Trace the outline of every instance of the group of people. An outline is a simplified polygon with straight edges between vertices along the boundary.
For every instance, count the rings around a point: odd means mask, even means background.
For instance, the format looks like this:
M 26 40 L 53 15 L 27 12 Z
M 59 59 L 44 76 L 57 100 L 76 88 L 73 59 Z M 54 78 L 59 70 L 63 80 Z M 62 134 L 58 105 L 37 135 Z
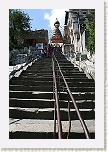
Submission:
M 50 57 L 52 54 L 53 50 L 53 46 L 49 44 L 47 45 L 45 45 L 43 50 L 42 48 L 40 51 L 40 58 L 43 59 L 45 57 Z

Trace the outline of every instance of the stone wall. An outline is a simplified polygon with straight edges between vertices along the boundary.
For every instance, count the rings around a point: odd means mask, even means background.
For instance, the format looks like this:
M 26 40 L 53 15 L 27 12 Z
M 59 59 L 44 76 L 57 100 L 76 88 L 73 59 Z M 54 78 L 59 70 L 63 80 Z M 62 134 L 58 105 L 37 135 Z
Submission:
M 39 53 L 39 51 L 35 49 L 37 48 L 35 47 L 30 46 L 29 48 L 25 47 L 24 49 L 17 50 L 19 49 L 14 49 L 11 51 L 9 51 L 9 65 L 11 66 L 24 63 L 28 62 L 36 58 Z

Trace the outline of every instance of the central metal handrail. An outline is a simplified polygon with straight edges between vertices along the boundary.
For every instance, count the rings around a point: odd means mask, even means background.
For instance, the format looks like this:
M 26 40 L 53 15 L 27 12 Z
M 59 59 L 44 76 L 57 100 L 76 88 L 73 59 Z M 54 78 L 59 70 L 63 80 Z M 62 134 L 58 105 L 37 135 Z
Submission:
M 91 139 L 90 138 L 89 132 L 85 123 L 81 115 L 75 100 L 72 94 L 66 81 L 62 72 L 60 68 L 60 66 L 55 56 L 54 57 L 54 58 L 57 63 L 58 68 L 63 79 L 67 89 L 68 95 L 69 93 L 70 98 L 73 103 L 74 107 L 76 111 L 81 124 L 84 131 L 85 135 L 87 139 Z
M 56 78 L 55 71 L 54 66 L 55 68 L 54 63 L 54 61 L 52 57 L 52 64 L 53 76 L 54 88 L 55 98 L 57 113 L 57 120 L 58 124 L 57 122 L 58 126 L 58 135 L 59 139 L 62 139 L 62 128 L 60 116 L 60 110 L 58 100 L 58 94 L 57 87 Z

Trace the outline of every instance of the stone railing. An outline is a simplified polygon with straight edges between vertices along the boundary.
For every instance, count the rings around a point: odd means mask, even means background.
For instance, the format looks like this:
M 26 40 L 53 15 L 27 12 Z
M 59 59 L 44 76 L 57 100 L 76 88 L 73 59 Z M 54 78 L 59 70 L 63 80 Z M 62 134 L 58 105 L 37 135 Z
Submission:
M 37 57 L 36 59 L 28 63 L 25 63 L 14 66 L 9 66 L 9 80 L 13 77 L 18 77 L 21 73 L 22 71 L 27 69 L 28 67 L 29 66 L 30 66 L 37 60 L 39 59 Z
M 81 54 L 77 56 L 77 54 L 75 52 L 69 53 L 69 50 L 68 53 L 64 53 L 66 54 L 62 53 L 64 54 L 68 61 L 69 60 L 72 64 L 73 62 L 74 66 L 76 66 L 80 69 L 78 70 L 83 70 L 87 76 L 88 77 L 90 78 L 91 76 L 95 81 L 95 64 L 94 60 L 90 60 L 86 57 L 85 59 L 81 60 Z M 77 61 L 76 58 L 79 58 Z
M 9 64 L 10 66 L 14 66 L 18 64 L 22 64 L 30 61 L 36 58 L 37 56 L 38 54 L 39 56 L 39 51 L 35 49 L 37 48 L 35 47 L 31 47 L 30 45 L 29 50 L 26 46 L 24 49 L 19 49 L 21 50 L 15 49 L 17 50 L 13 49 L 12 51 L 9 51 Z
M 29 47 L 29 49 L 27 48 L 22 49 L 18 51 L 19 50 L 14 50 L 11 52 L 10 53 L 10 58 L 9 63 L 10 61 L 9 66 L 9 74 L 11 78 L 12 76 L 15 72 L 17 73 L 21 73 L 18 71 L 22 71 L 19 69 L 23 69 L 24 66 L 28 65 L 28 64 L 33 62 L 39 58 L 39 52 L 41 52 L 35 49 L 37 48 Z

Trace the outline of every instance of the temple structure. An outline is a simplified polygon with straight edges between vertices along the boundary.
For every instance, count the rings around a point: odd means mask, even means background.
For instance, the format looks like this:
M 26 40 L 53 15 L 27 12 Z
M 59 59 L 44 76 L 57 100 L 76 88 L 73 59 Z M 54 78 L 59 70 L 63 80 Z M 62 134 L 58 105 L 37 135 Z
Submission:
M 39 43 L 43 43 L 43 45 L 47 44 L 48 42 L 48 30 L 40 29 L 42 30 L 31 31 L 28 36 L 25 37 L 23 43 L 26 47 L 33 46 L 31 47 L 36 47 L 36 44 Z
M 57 19 L 56 17 L 56 20 L 54 24 L 54 28 L 52 32 L 51 42 L 49 43 L 56 43 L 54 44 L 63 43 L 63 39 L 60 29 L 59 30 L 60 23 Z

